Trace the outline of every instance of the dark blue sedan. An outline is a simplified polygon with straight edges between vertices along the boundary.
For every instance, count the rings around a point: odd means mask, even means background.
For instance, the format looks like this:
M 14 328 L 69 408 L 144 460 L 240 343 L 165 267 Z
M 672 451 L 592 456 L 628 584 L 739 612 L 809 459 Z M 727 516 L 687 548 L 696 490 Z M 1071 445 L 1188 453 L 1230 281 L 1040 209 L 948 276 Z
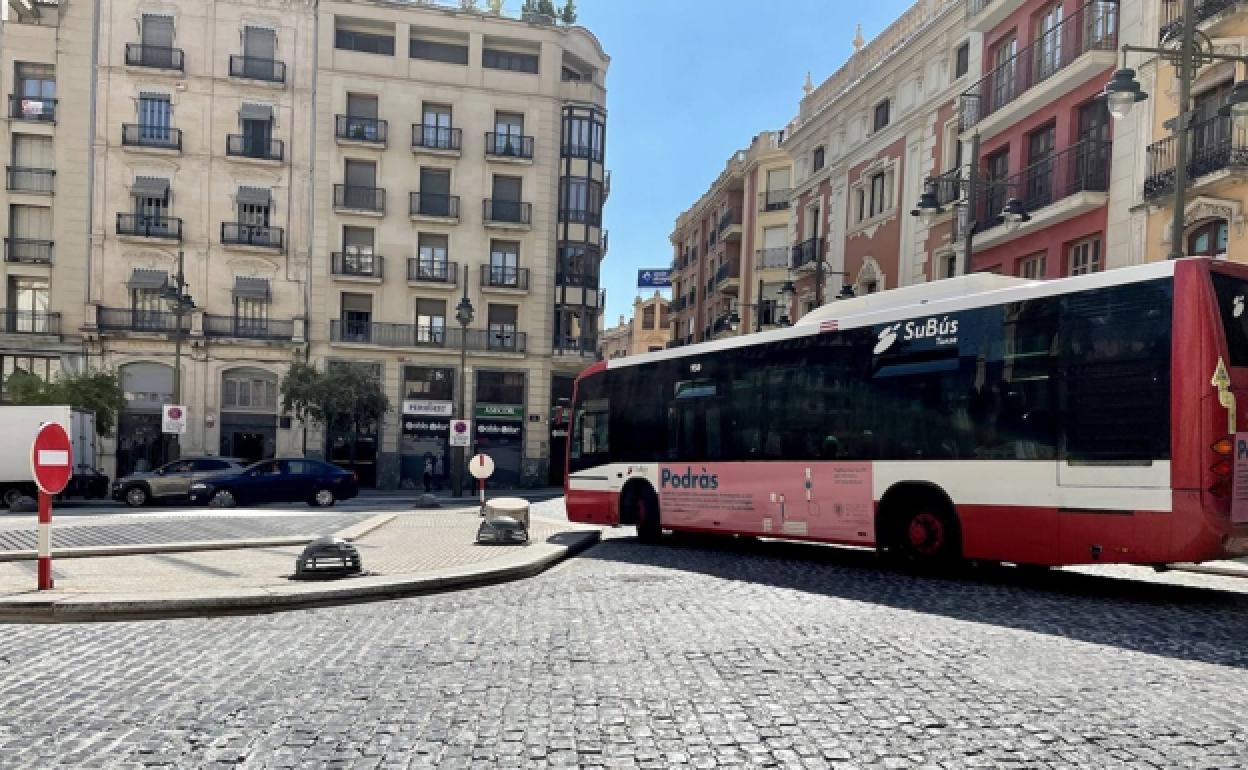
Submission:
M 189 487 L 192 502 L 220 507 L 285 502 L 305 502 L 310 506 L 325 507 L 332 506 L 336 501 L 349 499 L 358 495 L 358 484 L 354 473 L 320 461 L 300 458 L 266 460 L 255 463 L 240 470 L 216 474 L 198 480 Z

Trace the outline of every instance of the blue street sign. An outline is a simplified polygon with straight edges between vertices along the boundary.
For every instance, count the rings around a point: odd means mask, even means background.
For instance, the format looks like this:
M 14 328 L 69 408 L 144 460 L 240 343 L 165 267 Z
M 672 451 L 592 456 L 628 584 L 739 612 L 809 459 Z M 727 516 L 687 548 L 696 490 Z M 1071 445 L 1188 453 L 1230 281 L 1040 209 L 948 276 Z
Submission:
M 671 269 L 663 268 L 665 269 L 643 269 L 638 271 L 638 288 L 670 288 L 672 284 L 671 281 Z

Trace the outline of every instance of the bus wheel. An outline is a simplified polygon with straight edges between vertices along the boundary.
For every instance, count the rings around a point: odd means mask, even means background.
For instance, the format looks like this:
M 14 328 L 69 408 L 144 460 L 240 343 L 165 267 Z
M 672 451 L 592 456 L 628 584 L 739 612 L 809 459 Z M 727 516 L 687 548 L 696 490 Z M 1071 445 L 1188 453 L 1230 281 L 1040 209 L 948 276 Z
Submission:
M 634 497 L 634 503 L 636 507 L 637 534 L 640 541 L 644 543 L 656 543 L 660 541 L 662 532 L 659 503 L 657 498 L 653 491 L 647 487 Z
M 901 516 L 896 519 L 897 525 L 893 537 L 893 545 L 907 562 L 922 567 L 948 566 L 960 559 L 961 535 L 956 516 L 944 506 L 930 500 L 920 499 L 914 501 Z

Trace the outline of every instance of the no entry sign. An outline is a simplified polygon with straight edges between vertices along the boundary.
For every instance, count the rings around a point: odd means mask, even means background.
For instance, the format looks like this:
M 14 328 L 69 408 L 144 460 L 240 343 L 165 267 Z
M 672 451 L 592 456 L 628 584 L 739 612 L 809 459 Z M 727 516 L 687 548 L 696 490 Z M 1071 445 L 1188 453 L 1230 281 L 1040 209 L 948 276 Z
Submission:
M 49 495 L 57 495 L 65 489 L 72 475 L 72 445 L 69 437 L 64 428 L 58 423 L 45 423 L 39 428 L 31 449 L 31 461 L 32 473 L 36 484 L 41 491 Z

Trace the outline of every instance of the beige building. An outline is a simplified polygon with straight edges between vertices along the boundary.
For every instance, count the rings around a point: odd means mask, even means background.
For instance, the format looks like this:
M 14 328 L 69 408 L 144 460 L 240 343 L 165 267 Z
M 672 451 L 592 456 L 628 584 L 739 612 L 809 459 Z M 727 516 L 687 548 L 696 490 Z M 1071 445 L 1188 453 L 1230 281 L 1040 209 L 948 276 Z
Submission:
M 669 316 L 669 301 L 657 291 L 649 298 L 635 297 L 633 304 L 633 318 L 621 316 L 617 325 L 606 330 L 601 334 L 601 356 L 606 360 L 665 349 L 671 339 L 671 324 Z
M 0 374 L 5 380 L 18 369 L 47 378 L 82 366 L 83 348 L 79 334 L 88 284 L 89 189 L 88 184 L 91 87 L 92 3 L 28 3 L 6 0 L 0 34 L 0 80 L 6 104 L 0 150 L 6 159 L 7 177 L 3 191 L 4 299 L 0 316 Z
M 600 222 L 608 181 L 604 168 L 606 54 L 590 32 L 540 19 L 526 21 L 430 5 L 362 1 L 319 3 L 317 97 L 312 137 L 316 149 L 309 336 L 312 359 L 366 366 L 380 375 L 396 411 L 352 448 L 342 436 L 312 436 L 308 447 L 343 463 L 353 457 L 362 483 L 390 487 L 417 483 L 428 460 L 440 482 L 450 477 L 446 422 L 455 410 L 462 345 L 467 347 L 465 413 L 474 420 L 474 447 L 492 453 L 499 484 L 559 482 L 561 464 L 546 459 L 562 456 L 566 431 L 550 422 L 560 399 L 570 398 L 573 377 L 596 357 L 601 299 L 597 272 L 607 241 Z M 455 313 L 466 296 L 474 316 L 464 331 Z
M 103 366 L 119 371 L 129 406 L 120 418 L 117 445 L 104 447 L 117 463 L 107 471 L 118 475 L 158 463 L 167 455 L 160 430 L 160 406 L 172 402 L 187 406 L 188 432 L 180 439 L 182 454 L 211 453 L 257 459 L 300 451 L 303 430 L 279 416 L 278 387 L 281 376 L 305 348 L 310 255 L 315 5 L 291 0 L 263 4 L 224 0 L 114 0 L 101 4 L 94 109 L 77 112 L 94 116 L 90 269 L 82 330 L 88 350 Z M 175 359 L 179 253 L 183 255 L 184 340 L 179 361 Z M 175 366 L 180 363 L 180 385 L 175 387 Z

